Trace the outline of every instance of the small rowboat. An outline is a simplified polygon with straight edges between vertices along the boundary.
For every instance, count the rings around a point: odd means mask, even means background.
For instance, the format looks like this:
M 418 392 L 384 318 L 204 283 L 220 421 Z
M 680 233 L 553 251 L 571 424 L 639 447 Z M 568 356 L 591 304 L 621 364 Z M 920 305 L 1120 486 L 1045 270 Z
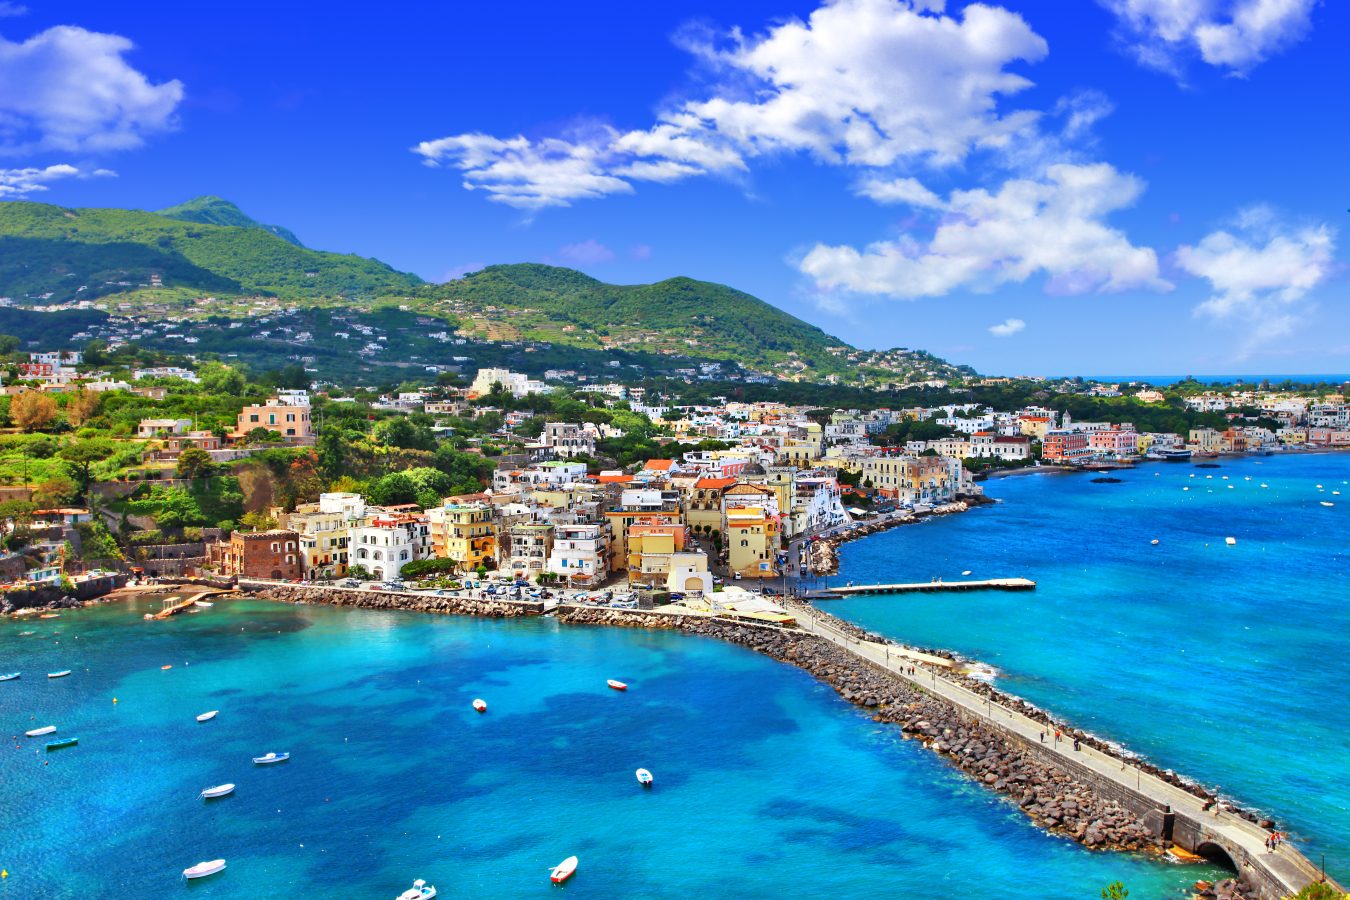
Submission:
M 185 879 L 194 879 L 204 877 L 218 873 L 226 868 L 226 861 L 223 859 L 201 862 L 184 870 L 182 874 Z
M 218 714 L 218 710 L 213 710 L 200 714 L 195 717 L 197 722 L 205 722 L 211 720 Z
M 487 705 L 483 699 L 474 699 L 472 702 L 473 709 L 480 713 L 484 713 L 487 709 Z
M 566 859 L 551 870 L 550 879 L 552 883 L 559 884 L 563 883 L 574 874 L 579 863 L 578 857 L 574 855 Z
M 21 672 L 14 672 L 0 675 L 0 682 L 5 681 L 14 680 L 20 678 Z
M 171 664 L 167 665 L 165 665 L 161 666 L 161 670 L 164 671 L 168 670 L 172 668 Z
M 71 670 L 63 670 L 55 672 L 48 673 L 48 678 L 51 679 L 59 678 L 68 676 L 71 674 Z
M 653 776 L 651 772 L 643 767 L 636 770 L 636 779 L 641 786 L 650 787 L 653 783 Z
M 628 687 L 627 683 L 612 679 L 606 681 L 609 688 L 619 691 L 626 691 Z
M 214 606 L 214 603 L 202 600 L 195 601 L 195 606 L 203 608 L 210 608 Z
M 212 799 L 226 796 L 234 792 L 235 785 L 231 783 L 210 787 L 201 791 L 200 796 L 204 799 Z
M 289 752 L 279 754 L 274 752 L 270 752 L 261 757 L 252 758 L 253 763 L 259 765 L 266 765 L 284 762 L 289 760 L 290 756 Z
M 56 732 L 57 728 L 53 725 L 42 727 L 25 732 L 26 737 L 38 737 Z
M 78 738 L 72 737 L 59 740 L 46 744 L 46 750 L 50 751 L 78 744 Z

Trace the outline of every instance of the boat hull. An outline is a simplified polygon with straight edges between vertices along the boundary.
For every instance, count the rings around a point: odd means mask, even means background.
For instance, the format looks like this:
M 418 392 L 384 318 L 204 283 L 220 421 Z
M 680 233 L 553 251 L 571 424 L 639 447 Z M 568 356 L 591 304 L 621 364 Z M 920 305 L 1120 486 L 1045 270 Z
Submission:
M 218 711 L 209 711 L 211 712 L 204 713 L 195 717 L 197 722 L 205 722 L 214 718 L 218 713 Z
M 578 857 L 573 856 L 565 860 L 553 869 L 550 875 L 551 882 L 555 884 L 561 884 L 570 878 L 574 874 L 579 863 Z
M 48 678 L 51 679 L 60 678 L 68 676 L 72 673 L 69 669 L 64 671 L 48 673 Z
M 287 753 L 274 756 L 268 756 L 253 758 L 253 763 L 257 765 L 271 765 L 285 762 L 289 760 L 291 754 Z
M 202 791 L 200 796 L 204 799 L 213 799 L 227 796 L 233 793 L 235 789 L 235 784 L 227 784 L 206 789 Z
M 193 879 L 206 877 L 217 873 L 223 870 L 227 866 L 224 859 L 200 863 L 187 869 L 183 870 L 183 877 L 187 879 Z
M 626 691 L 628 688 L 628 684 L 612 679 L 607 681 L 607 686 L 616 691 Z
M 26 737 L 37 737 L 49 734 L 55 733 L 57 729 L 56 726 L 47 726 L 25 732 Z
M 78 738 L 69 738 L 52 742 L 46 744 L 46 750 L 51 751 L 73 746 L 78 744 Z

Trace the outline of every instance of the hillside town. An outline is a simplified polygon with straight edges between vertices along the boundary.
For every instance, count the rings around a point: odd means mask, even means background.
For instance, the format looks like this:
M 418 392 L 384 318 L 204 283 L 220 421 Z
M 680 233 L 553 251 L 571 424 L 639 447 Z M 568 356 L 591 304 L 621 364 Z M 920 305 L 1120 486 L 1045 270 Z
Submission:
M 781 591 L 791 579 L 829 572 L 833 555 L 811 553 L 819 539 L 844 540 L 857 529 L 966 509 L 982 500 L 981 480 L 994 473 L 1025 468 L 1102 469 L 1154 460 L 1350 447 L 1350 410 L 1341 394 L 1270 390 L 1202 390 L 1178 399 L 1149 386 L 1095 384 L 1075 387 L 1074 400 L 1116 404 L 1111 419 L 1078 419 L 1053 398 L 1005 410 L 978 401 L 898 408 L 842 409 L 718 397 L 695 405 L 645 386 L 614 381 L 571 386 L 503 368 L 482 367 L 468 384 L 450 378 L 379 393 L 326 386 L 273 387 L 257 396 L 241 373 L 217 362 L 118 360 L 95 348 L 93 360 L 74 350 L 32 350 L 12 366 L 2 399 L 9 424 L 0 472 L 6 547 L 0 570 L 12 590 L 67 586 L 86 576 L 251 578 L 397 586 L 414 580 L 447 591 L 484 578 L 531 590 L 607 591 L 627 602 L 703 602 L 739 581 Z M 1178 433 L 1135 426 L 1168 402 L 1199 425 Z

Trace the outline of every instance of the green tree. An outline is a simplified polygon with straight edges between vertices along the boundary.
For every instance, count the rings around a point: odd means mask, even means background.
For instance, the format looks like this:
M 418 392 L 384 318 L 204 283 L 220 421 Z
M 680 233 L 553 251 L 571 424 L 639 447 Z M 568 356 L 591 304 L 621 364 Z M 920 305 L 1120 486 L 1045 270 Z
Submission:
M 326 425 L 321 431 L 316 442 L 317 469 L 322 476 L 331 481 L 346 473 L 349 439 L 337 425 Z
M 1344 894 L 1324 882 L 1314 882 L 1307 885 L 1293 896 L 1292 900 L 1342 900 L 1350 895 Z
M 396 416 L 378 422 L 373 430 L 376 440 L 389 447 L 430 451 L 436 447 L 436 441 L 434 435 L 427 426 L 414 424 L 408 417 Z
M 1125 900 L 1129 895 L 1129 891 L 1120 881 L 1116 881 L 1101 890 L 1101 896 L 1102 900 Z
M 205 393 L 221 396 L 237 396 L 245 392 L 246 382 L 243 374 L 236 369 L 215 361 L 208 361 L 200 364 L 196 370 L 200 386 Z
M 63 460 L 77 486 L 78 496 L 82 497 L 87 492 L 92 480 L 91 468 L 94 464 L 110 457 L 115 449 L 113 443 L 105 438 L 95 438 L 77 440 L 62 446 L 57 455 Z
M 215 472 L 215 465 L 209 453 L 199 447 L 191 446 L 182 450 L 178 459 L 176 467 L 176 472 L 179 478 L 194 480 L 210 477 Z

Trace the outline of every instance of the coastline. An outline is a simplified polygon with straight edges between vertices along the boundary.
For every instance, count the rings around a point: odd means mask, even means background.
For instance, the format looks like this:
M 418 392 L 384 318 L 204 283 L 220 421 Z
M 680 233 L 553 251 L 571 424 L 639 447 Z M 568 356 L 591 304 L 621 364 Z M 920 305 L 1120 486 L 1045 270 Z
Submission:
M 981 494 L 971 495 L 962 495 L 956 501 L 934 507 L 929 513 L 897 515 L 893 513 L 865 523 L 856 523 L 843 531 L 813 540 L 808 544 L 807 559 L 809 569 L 814 577 L 838 574 L 838 548 L 843 544 L 904 525 L 916 524 L 930 518 L 966 512 L 975 507 L 994 504 L 998 502 Z

